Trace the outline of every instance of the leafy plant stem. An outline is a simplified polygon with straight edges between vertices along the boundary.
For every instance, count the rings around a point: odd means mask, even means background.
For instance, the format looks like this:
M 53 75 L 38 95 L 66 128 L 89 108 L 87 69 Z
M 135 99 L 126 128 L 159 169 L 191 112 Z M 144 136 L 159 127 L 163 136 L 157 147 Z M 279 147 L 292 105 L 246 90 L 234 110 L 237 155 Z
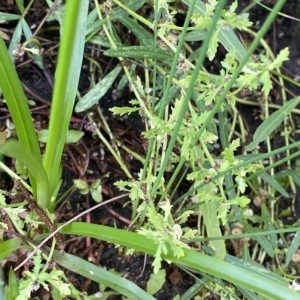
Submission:
M 104 117 L 100 108 L 98 104 L 97 109 L 98 113 L 102 122 L 104 126 L 104 128 L 107 134 L 109 135 L 111 142 L 115 144 L 115 151 L 118 156 L 121 157 L 121 155 L 118 147 L 115 143 L 115 140 L 113 135 L 105 119 L 105 117 Z
M 275 17 L 277 12 L 281 9 L 286 0 L 279 0 L 276 4 L 261 28 L 251 45 L 245 56 L 240 63 L 232 77 L 228 83 L 225 87 L 222 95 L 218 98 L 216 103 L 214 107 L 211 111 L 209 116 L 206 119 L 200 129 L 194 141 L 191 146 L 192 148 L 198 140 L 202 133 L 214 116 L 218 111 L 223 101 L 242 70 L 244 66 L 248 61 L 251 55 L 257 47 L 261 39 L 264 35 L 273 21 Z M 175 177 L 175 174 L 178 174 L 179 170 L 185 162 L 184 157 L 182 159 L 176 168 L 173 175 L 169 181 L 174 181 Z M 158 185 L 157 181 L 153 188 L 153 195 L 156 191 Z M 163 167 L 159 175 L 162 176 L 164 168 Z M 191 80 L 190 87 L 192 88 L 194 84 Z M 182 199 L 184 195 L 175 201 L 177 202 Z M 190 192 L 185 194 L 186 196 L 190 194 Z M 203 187 L 203 183 L 202 185 L 196 188 Z M 227 172 L 231 171 L 229 168 Z M 220 173 L 216 176 L 219 177 Z M 197 189 L 191 189 L 194 191 Z M 221 3 L 219 1 L 219 6 Z M 205 44 L 206 48 L 208 46 Z
M 300 151 L 298 151 L 296 152 L 292 154 L 291 153 L 289 157 L 284 157 L 284 158 L 275 162 L 271 165 L 270 165 L 258 170 L 244 179 L 248 182 L 253 179 L 257 177 L 258 175 L 266 172 L 271 169 L 281 165 L 282 164 L 286 163 L 289 160 L 297 157 L 300 155 Z M 228 188 L 227 188 L 225 192 L 227 192 L 232 189 L 238 186 L 235 184 Z
M 235 166 L 229 168 L 225 171 L 221 172 L 215 176 L 211 178 L 211 180 L 215 180 L 223 176 L 228 172 L 230 172 L 234 170 L 234 169 L 238 169 L 243 167 L 256 161 L 266 159 L 264 158 L 269 158 L 269 156 L 278 154 L 282 152 L 286 151 L 286 149 L 292 149 L 298 147 L 300 147 L 300 142 L 296 142 L 296 143 L 277 149 L 273 150 L 271 153 L 264 153 L 249 159 L 250 160 L 243 161 Z M 177 199 L 174 203 L 174 205 L 175 205 L 183 199 L 187 197 L 199 189 L 201 189 L 205 184 L 203 181 L 202 183 L 195 187 L 190 189 L 189 191 Z M 276 165 L 284 162 L 289 159 L 296 157 L 300 154 L 297 152 L 295 156 L 295 154 L 291 154 L 289 158 L 285 158 L 275 163 L 270 167 L 272 168 L 276 163 Z M 266 167 L 265 169 L 256 171 L 255 176 L 261 172 L 266 172 Z M 233 186 L 228 189 L 224 191 L 228 193 L 228 190 L 233 188 L 237 186 Z
M 126 65 L 124 63 L 123 65 L 123 69 L 126 75 L 129 82 L 132 83 L 131 86 L 132 89 L 142 109 L 149 119 L 151 119 L 151 115 L 143 101 L 136 87 L 128 69 Z M 113 49 L 117 48 L 116 44 L 113 39 L 106 25 L 104 23 L 103 27 L 103 31 L 104 30 L 107 37 Z M 101 20 L 103 19 L 98 2 L 96 1 L 95 3 L 96 5 L 99 18 Z M 122 63 L 123 59 L 123 58 L 120 57 L 118 58 Z M 108 18 L 106 22 L 110 22 Z
M 207 37 L 204 42 L 202 46 L 202 51 L 201 51 L 194 70 L 193 71 L 187 91 L 183 102 L 182 107 L 178 116 L 174 130 L 172 133 L 171 139 L 169 143 L 168 147 L 166 151 L 166 158 L 170 157 L 173 148 L 176 141 L 182 120 L 188 106 L 188 102 L 192 95 L 194 87 L 198 74 L 198 73 L 206 55 L 206 51 L 209 44 L 209 39 L 213 32 L 217 22 L 222 9 L 226 1 L 221 0 L 218 4 L 218 6 L 215 13 L 210 26 Z M 156 194 L 158 186 L 163 175 L 165 171 L 167 163 L 168 163 L 168 159 L 166 159 L 162 162 L 161 167 L 156 180 L 153 186 L 151 195 L 153 196 Z M 195 1 L 193 3 L 189 8 L 188 14 L 187 14 L 184 28 L 186 29 L 192 13 L 191 7 L 192 8 L 194 7 Z M 166 92 L 171 85 L 171 80 L 169 80 L 166 90 Z M 167 91 L 163 98 L 167 100 Z M 183 30 L 182 36 L 185 34 L 186 30 Z M 201 128 L 203 128 L 202 133 L 205 127 L 204 124 Z M 178 52 L 177 59 L 179 56 Z
M 97 134 L 100 140 L 103 142 L 110 152 L 114 157 L 128 178 L 133 178 L 122 159 L 116 152 L 104 136 L 101 132 L 97 127 L 94 121 L 90 115 L 88 113 L 87 116 L 89 120 L 95 127 L 95 131 Z

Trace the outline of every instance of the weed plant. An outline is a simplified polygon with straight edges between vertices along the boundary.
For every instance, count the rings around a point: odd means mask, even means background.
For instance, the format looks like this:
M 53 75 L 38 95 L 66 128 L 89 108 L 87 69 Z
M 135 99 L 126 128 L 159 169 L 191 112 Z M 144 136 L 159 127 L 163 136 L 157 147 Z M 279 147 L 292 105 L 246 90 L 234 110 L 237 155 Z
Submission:
M 299 113 L 296 107 L 300 100 L 299 96 L 287 102 L 282 89 L 283 106 L 279 107 L 269 104 L 272 83 L 271 74 L 277 74 L 282 82 L 280 67 L 288 59 L 289 51 L 284 49 L 275 57 L 262 39 L 286 1 L 277 1 L 258 33 L 251 32 L 248 14 L 236 15 L 237 1 L 225 8 L 226 1 L 211 0 L 206 3 L 194 0 L 149 2 L 144 0 L 108 1 L 102 4 L 86 0 L 68 1 L 66 6 L 46 0 L 50 8 L 48 20 L 55 19 L 60 23 L 61 39 L 48 130 L 36 134 L 33 125 L 27 101 L 13 63 L 14 56 L 27 52 L 42 69 L 43 60 L 38 37 L 31 32 L 25 18 L 34 0 L 25 7 L 23 1 L 17 0 L 20 15 L 0 12 L 1 19 L 18 21 L 8 49 L 0 36 L 0 87 L 12 117 L 18 139 L 7 137 L 7 131 L 1 135 L 0 153 L 18 160 L 20 175 L 1 163 L 1 168 L 14 179 L 19 202 L 8 204 L 6 190 L 0 196 L 1 208 L 12 222 L 16 232 L 13 238 L 0 241 L 0 259 L 5 263 L 19 247 L 32 252 L 33 267 L 24 272 L 25 278 L 18 278 L 14 270 L 10 271 L 8 278 L 1 277 L 8 284 L 0 289 L 1 299 L 27 299 L 41 285 L 51 293 L 53 299 L 95 299 L 96 295 L 88 295 L 79 291 L 70 283 L 61 270 L 50 263 L 53 259 L 58 265 L 99 283 L 103 299 L 116 292 L 130 299 L 153 299 L 157 288 L 143 290 L 134 283 L 71 254 L 58 252 L 63 246 L 62 235 L 76 235 L 107 241 L 154 257 L 153 266 L 154 277 L 162 273 L 161 264 L 163 260 L 173 263 L 195 279 L 195 284 L 181 296 L 177 295 L 174 299 L 201 299 L 200 293 L 212 291 L 224 299 L 300 299 L 295 281 L 290 289 L 289 284 L 295 277 L 295 269 L 289 265 L 300 244 L 299 235 L 295 234 L 292 243 L 286 240 L 283 232 L 297 232 L 298 225 L 283 229 L 275 212 L 281 197 L 291 198 L 300 179 L 297 169 L 291 169 L 291 161 L 299 155 L 300 142 L 293 141 L 293 119 L 290 113 Z M 83 193 L 90 193 L 99 204 L 68 222 L 56 227 L 53 222 L 55 210 L 62 199 L 57 197 L 63 177 L 61 163 L 63 150 L 69 136 L 80 135 L 70 140 L 79 139 L 82 133 L 68 132 L 76 95 L 79 99 L 75 106 L 75 113 L 85 113 L 90 122 L 89 127 L 116 159 L 128 180 L 119 181 L 114 184 L 129 197 L 127 204 L 134 208 L 129 230 L 75 221 L 82 215 L 105 204 L 101 196 L 101 183 L 98 179 L 91 185 L 78 179 L 70 190 L 77 187 Z M 117 89 L 122 90 L 127 84 L 134 95 L 128 107 L 116 107 L 110 110 L 119 116 L 138 112 L 146 127 L 142 134 L 147 141 L 147 151 L 144 157 L 125 147 L 112 133 L 101 112 L 101 100 L 118 76 L 123 75 Z M 106 48 L 104 55 L 117 58 L 119 63 L 85 95 L 80 95 L 77 90 L 85 42 Z M 257 129 L 250 144 L 246 144 L 246 132 L 243 121 L 238 114 L 236 104 L 246 90 L 261 91 L 261 106 L 264 110 L 264 120 Z M 215 58 L 220 45 L 226 50 L 219 74 L 211 74 L 204 67 L 204 62 Z M 142 163 L 143 167 L 137 176 L 129 171 L 120 152 L 120 147 Z M 271 138 L 282 122 L 285 145 L 277 149 L 272 148 Z M 235 29 L 254 35 L 251 45 L 246 49 L 236 35 Z M 122 30 L 130 31 L 138 43 L 132 45 L 124 45 L 119 35 Z M 96 105 L 102 124 L 101 131 L 89 110 Z M 180 185 L 184 180 L 190 183 L 188 191 L 179 197 Z M 255 262 L 263 263 L 266 256 L 271 257 L 273 264 L 271 270 Z M 31 211 L 24 221 L 19 216 L 27 203 Z M 53 243 L 46 253 L 43 244 L 52 237 Z M 259 207 L 259 214 L 253 215 L 251 200 Z M 46 141 L 45 153 L 41 153 L 39 145 L 40 140 Z M 9 226 L 3 217 L 0 224 L 4 233 Z M 184 16 L 184 24 L 174 24 L 177 16 Z M 188 221 L 192 217 L 197 219 L 197 226 L 191 227 Z M 20 42 L 23 34 L 27 40 L 16 49 L 16 42 Z M 135 62 L 143 66 L 143 74 L 137 71 Z M 254 54 L 261 43 L 266 51 Z M 283 171 L 274 173 L 279 165 L 288 167 Z M 30 185 L 26 184 L 24 169 L 28 172 Z M 229 255 L 229 243 L 237 256 Z M 105 292 L 103 286 L 112 288 L 113 292 Z M 266 148 L 265 152 L 258 151 L 260 144 Z M 214 148 L 218 142 L 221 148 L 218 153 Z M 91 60 L 91 65 L 94 69 L 97 64 Z M 43 242 L 36 246 L 33 240 Z M 33 230 L 38 226 L 40 234 Z M 128 59 L 135 61 L 130 66 Z

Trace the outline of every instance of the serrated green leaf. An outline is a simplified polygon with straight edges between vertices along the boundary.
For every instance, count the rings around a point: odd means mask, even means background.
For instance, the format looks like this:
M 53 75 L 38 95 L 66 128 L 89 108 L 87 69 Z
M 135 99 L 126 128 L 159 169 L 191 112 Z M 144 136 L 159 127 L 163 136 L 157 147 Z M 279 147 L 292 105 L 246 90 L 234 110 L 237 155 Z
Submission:
M 260 79 L 263 84 L 262 91 L 264 92 L 264 96 L 267 100 L 267 96 L 268 97 L 271 90 L 273 86 L 270 76 L 270 73 L 268 71 L 264 71 L 260 78 Z
M 267 66 L 268 70 L 273 70 L 275 68 L 281 67 L 281 66 L 283 62 L 288 60 L 289 58 L 289 48 L 287 47 L 283 49 L 282 49 L 276 57 L 274 61 L 270 64 Z
M 114 107 L 110 109 L 108 109 L 114 113 L 112 114 L 117 114 L 121 116 L 125 114 L 129 114 L 133 112 L 137 111 L 141 108 L 135 107 L 128 107 L 124 106 L 126 107 Z
M 300 96 L 297 97 L 289 101 L 283 106 L 275 112 L 269 117 L 257 128 L 253 137 L 253 142 L 246 146 L 245 149 L 247 151 L 252 151 L 259 143 L 263 141 L 274 131 L 278 128 L 278 127 L 288 115 L 298 104 L 300 100 Z
M 218 45 L 218 32 L 219 30 L 213 34 L 210 40 L 210 42 L 207 50 L 207 54 L 210 61 L 212 61 L 214 58 L 217 51 Z
M 145 59 L 162 60 L 172 60 L 174 55 L 170 52 L 158 48 L 143 46 L 131 46 L 129 47 L 120 47 L 116 49 L 110 49 L 104 52 L 104 55 L 112 57 L 129 57 Z
M 85 111 L 90 108 L 98 102 L 105 94 L 109 89 L 122 69 L 122 67 L 118 65 L 115 69 L 108 74 L 101 80 L 95 86 L 92 90 L 88 92 L 85 96 L 80 99 L 75 107 L 75 111 L 77 112 L 81 112 Z
M 241 62 L 247 52 L 245 48 L 237 37 L 233 30 L 232 29 L 226 30 L 222 29 L 219 31 L 218 38 L 219 41 L 229 53 L 231 49 L 236 49 L 236 58 L 237 58 L 239 62 Z M 197 1 L 195 5 L 194 12 L 202 13 L 205 16 L 206 8 L 205 4 L 201 1 Z M 184 3 L 189 6 L 191 5 L 192 0 L 183 0 Z M 253 61 L 250 58 L 249 61 Z

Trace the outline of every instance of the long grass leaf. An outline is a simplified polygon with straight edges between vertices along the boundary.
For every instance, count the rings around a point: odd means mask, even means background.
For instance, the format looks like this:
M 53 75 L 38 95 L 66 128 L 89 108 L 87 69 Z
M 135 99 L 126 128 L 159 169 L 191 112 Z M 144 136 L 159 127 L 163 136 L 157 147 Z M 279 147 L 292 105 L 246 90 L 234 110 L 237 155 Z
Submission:
M 97 266 L 78 257 L 70 254 L 65 253 L 64 255 L 60 254 L 57 250 L 52 257 L 62 266 L 72 271 L 85 277 L 109 287 L 117 291 L 130 299 L 139 300 L 155 300 L 155 298 L 150 295 L 135 284 L 128 280 L 124 278 Z
M 172 54 L 168 51 L 153 47 L 149 46 L 131 46 L 127 47 L 119 47 L 115 49 L 110 49 L 104 52 L 104 55 L 112 57 L 131 57 L 144 59 L 163 60 L 172 60 L 173 58 Z
M 67 2 L 66 14 L 64 23 L 64 27 L 62 35 L 55 80 L 49 128 L 49 136 L 44 158 L 44 166 L 50 181 L 50 195 L 53 195 L 60 180 L 60 163 L 64 146 L 66 141 L 67 133 L 70 120 L 74 105 L 81 68 L 83 56 L 85 40 L 85 32 L 89 1 L 87 0 L 79 0 L 74 2 Z
M 47 208 L 49 199 L 48 196 L 48 178 L 43 167 L 42 162 L 32 151 L 20 143 L 14 140 L 9 140 L 0 146 L 0 152 L 6 156 L 15 158 L 24 165 L 36 180 L 37 184 L 37 195 L 36 199 L 39 206 L 45 209 Z
M 90 108 L 98 102 L 106 93 L 110 88 L 118 75 L 122 69 L 122 67 L 118 65 L 115 69 L 108 74 L 95 85 L 93 89 L 92 89 L 83 97 L 79 100 L 75 108 L 76 113 L 77 112 L 81 112 L 85 111 Z
M 12 14 L 8 13 L 0 12 L 0 24 L 2 20 L 3 21 L 7 21 L 18 20 L 22 17 L 20 15 Z
M 0 242 L 0 259 L 1 261 L 7 257 L 10 254 L 21 247 L 22 243 L 22 239 L 20 238 L 14 238 L 12 239 L 8 239 L 10 240 Z
M 295 183 L 299 186 L 300 186 L 300 174 L 299 174 L 294 170 L 290 170 L 290 169 L 288 170 L 284 170 L 279 172 L 274 175 L 275 180 L 276 179 L 280 179 L 288 176 L 291 176 Z
M 146 46 L 153 44 L 153 38 L 151 34 L 135 21 L 128 17 L 124 17 L 126 18 L 121 18 L 120 21 L 123 25 L 127 27 L 127 29 L 131 31 L 137 38 L 139 42 L 140 42 Z
M 167 254 L 161 256 L 165 259 L 177 263 L 223 279 L 250 290 L 253 290 L 267 299 L 278 300 L 295 300 L 299 299 L 299 295 L 290 289 L 287 282 L 279 282 L 264 273 L 257 271 L 255 267 L 248 269 L 243 268 L 238 265 L 226 262 L 193 250 L 183 249 L 185 255 L 179 258 L 173 256 L 171 251 Z M 126 247 L 131 248 L 153 255 L 156 253 L 157 246 L 154 242 L 141 235 L 123 230 L 100 225 L 75 222 L 63 228 L 61 232 L 67 234 L 75 234 L 83 236 L 87 236 L 106 241 L 122 245 Z M 273 273 L 269 271 L 268 273 Z
M 274 132 L 283 121 L 293 109 L 297 106 L 300 101 L 300 96 L 297 97 L 289 101 L 279 109 L 275 112 L 260 125 L 256 130 L 253 137 L 253 141 L 248 145 L 245 148 L 246 151 L 252 151 L 259 143 L 263 141 Z
M 126 10 L 122 8 L 121 7 L 117 7 L 113 8 L 111 14 L 109 15 L 109 19 L 113 20 L 114 19 L 120 19 L 124 17 L 128 16 L 128 12 L 125 10 L 131 11 L 135 12 L 136 11 L 143 6 L 146 1 L 144 0 L 129 0 L 127 1 L 122 1 L 123 4 L 126 9 Z
M 35 155 L 36 159 L 41 161 L 40 151 L 38 142 L 27 101 L 20 81 L 14 66 L 8 52 L 4 42 L 0 35 L 0 75 L 0 87 L 2 91 L 13 120 L 19 140 L 26 147 Z M 34 196 L 36 197 L 36 183 L 35 179 L 30 175 L 31 184 L 33 189 Z M 21 27 L 21 21 L 17 25 Z
M 289 198 L 289 195 L 283 187 L 271 176 L 268 173 L 264 172 L 262 174 L 261 172 L 258 176 L 271 186 L 282 195 L 287 198 Z
M 210 201 L 201 205 L 201 211 L 203 215 L 203 218 L 206 229 L 207 235 L 208 237 L 217 236 L 222 236 L 219 223 L 220 222 L 218 218 L 217 217 L 217 203 L 214 201 Z M 219 259 L 223 260 L 226 254 L 226 248 L 224 240 L 214 240 L 209 242 L 211 246 L 215 253 L 215 257 L 219 258 Z

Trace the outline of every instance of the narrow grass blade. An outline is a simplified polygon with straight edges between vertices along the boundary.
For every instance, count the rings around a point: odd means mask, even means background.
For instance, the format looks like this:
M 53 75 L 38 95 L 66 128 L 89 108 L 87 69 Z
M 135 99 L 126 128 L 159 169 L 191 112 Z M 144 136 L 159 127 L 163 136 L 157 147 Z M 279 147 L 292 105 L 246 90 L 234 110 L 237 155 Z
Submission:
M 258 176 L 271 186 L 283 196 L 287 198 L 291 197 L 289 195 L 283 187 L 271 176 L 268 173 L 264 172 L 265 173 L 260 173 Z
M 21 247 L 22 243 L 22 239 L 20 238 L 14 238 L 1 242 L 0 243 L 0 261 L 2 261 L 4 259 L 10 254 Z
M 260 125 L 256 130 L 253 137 L 253 141 L 248 145 L 245 148 L 246 151 L 252 151 L 259 143 L 263 141 L 275 131 L 278 127 L 293 109 L 297 106 L 300 101 L 300 96 L 297 97 L 289 101 L 279 109 L 275 112 Z
M 15 68 L 9 55 L 7 49 L 3 40 L 0 35 L 0 75 L 0 87 L 2 91 L 6 101 L 14 123 L 17 133 L 19 139 L 22 144 L 30 150 L 38 161 L 42 160 L 41 158 L 39 146 L 34 127 L 31 117 L 31 115 L 23 89 Z M 34 177 L 30 175 L 30 179 L 33 190 L 34 195 L 36 199 L 36 182 Z M 20 21 L 18 25 L 21 29 Z
M 271 244 L 265 236 L 253 236 L 252 239 L 256 240 L 259 244 L 266 252 L 269 256 L 273 258 L 274 256 L 274 250 Z M 254 232 L 250 230 L 249 230 L 249 232 Z
M 17 3 L 18 8 L 23 15 L 24 11 L 24 0 L 16 0 L 16 5 Z
M 36 180 L 37 186 L 37 195 L 36 200 L 38 204 L 41 208 L 46 209 L 48 205 L 49 198 L 48 197 L 48 178 L 43 167 L 42 162 L 35 154 L 26 147 L 20 143 L 14 140 L 10 140 L 0 146 L 0 153 L 1 153 L 9 157 L 15 158 L 24 165 Z
M 145 46 L 131 46 L 129 47 L 120 47 L 116 49 L 110 49 L 104 52 L 104 55 L 112 57 L 131 57 L 144 59 L 163 60 L 173 60 L 173 56 L 172 53 L 168 52 L 168 51 L 153 47 Z
M 85 111 L 90 108 L 98 102 L 106 93 L 111 87 L 116 78 L 122 69 L 121 65 L 117 67 L 96 84 L 93 89 L 89 91 L 86 95 L 79 100 L 75 108 L 76 113 L 77 112 L 81 112 Z
M 0 24 L 2 20 L 3 21 L 9 21 L 18 20 L 22 17 L 19 15 L 13 14 L 0 12 Z
M 183 249 L 185 255 L 179 258 L 172 255 L 171 252 L 161 256 L 165 259 L 215 276 L 247 289 L 252 290 L 261 295 L 267 299 L 278 300 L 295 300 L 299 299 L 299 295 L 287 287 L 289 283 L 281 282 L 268 275 L 273 273 L 267 270 L 266 272 L 258 271 L 256 266 L 249 267 L 249 269 L 245 269 L 237 264 L 229 263 L 193 250 Z M 123 230 L 100 225 L 75 222 L 63 228 L 61 232 L 65 234 L 75 234 L 83 236 L 87 236 L 106 241 L 122 245 L 126 247 L 135 249 L 139 251 L 154 255 L 158 246 L 154 242 L 141 235 Z
M 243 288 L 239 286 L 237 286 L 238 290 L 242 293 L 245 298 L 242 299 L 253 300 L 260 300 L 262 299 L 258 297 L 253 291 L 246 289 Z
M 205 29 L 201 29 L 203 30 L 195 30 L 188 33 L 185 37 L 185 41 L 201 41 L 205 39 L 207 35 L 207 30 Z
M 292 241 L 292 242 L 289 247 L 286 256 L 286 260 L 285 264 L 287 267 L 295 253 L 299 248 L 300 244 L 300 236 L 299 231 L 297 231 Z
M 255 270 L 255 272 L 257 272 L 261 274 L 264 274 L 264 276 L 275 282 L 279 285 L 283 284 L 287 284 L 287 281 L 283 277 L 276 273 L 269 270 L 255 262 L 252 263 L 228 254 L 227 254 L 225 258 L 225 262 L 227 262 L 233 265 L 239 266 L 243 269 L 251 271 Z
M 122 1 L 122 3 L 126 9 L 127 9 L 134 12 L 136 11 L 143 6 L 146 1 L 144 0 L 130 0 L 126 1 Z M 111 20 L 116 19 L 120 19 L 124 17 L 128 16 L 128 12 L 122 8 L 120 7 L 115 7 L 117 8 L 113 8 L 111 14 L 109 15 L 109 19 Z
M 261 206 L 261 214 L 264 224 L 264 229 L 269 232 L 275 231 L 275 229 L 271 221 L 270 222 L 271 218 L 270 213 L 266 203 L 262 203 Z M 275 249 L 278 247 L 278 241 L 277 234 L 275 233 L 268 235 L 269 239 L 269 240 L 274 250 Z
M 135 284 L 124 278 L 97 266 L 78 257 L 66 253 L 63 255 L 56 251 L 55 250 L 53 257 L 61 266 L 79 274 L 94 281 L 105 285 L 117 291 L 130 299 L 139 300 L 155 300 L 155 298 L 150 295 Z
M 102 29 L 103 24 L 104 24 L 108 21 L 105 19 L 101 20 L 98 20 L 90 24 L 87 24 L 86 32 L 86 36 L 91 35 L 93 35 L 100 31 L 101 27 Z
M 30 28 L 24 18 L 23 18 L 19 21 L 21 22 L 23 31 L 25 36 L 27 40 L 31 38 L 32 37 L 32 33 Z M 42 70 L 44 68 L 43 63 L 43 61 L 42 56 L 38 55 L 34 53 L 33 55 L 34 61 Z M 31 42 L 27 47 L 38 50 L 39 49 L 36 43 Z
M 9 275 L 9 280 L 5 290 L 5 300 L 15 300 L 19 295 L 20 294 L 19 289 L 19 284 L 15 273 L 12 268 L 10 268 Z
M 12 36 L 9 47 L 8 52 L 9 50 L 9 54 L 11 61 L 14 61 L 13 52 L 17 47 L 17 44 L 20 43 L 22 34 L 22 24 L 21 20 L 20 20 L 17 25 Z M 1 53 L 3 53 L 2 51 Z
M 49 135 L 44 158 L 44 166 L 49 179 L 50 195 L 53 196 L 60 181 L 60 164 L 63 150 L 66 140 L 68 128 L 74 105 L 82 62 L 84 49 L 86 21 L 88 12 L 89 0 L 79 0 L 74 2 L 70 1 L 67 2 L 66 12 L 59 53 L 55 79 L 49 128 Z
M 153 44 L 153 39 L 152 35 L 135 21 L 132 19 L 128 17 L 124 17 L 126 18 L 121 18 L 120 21 L 123 25 L 127 27 L 128 31 L 129 30 L 137 37 L 138 41 L 146 46 Z
M 281 171 L 275 174 L 274 178 L 276 179 L 280 179 L 288 176 L 291 176 L 295 183 L 299 186 L 300 186 L 300 174 L 299 174 L 294 170 L 285 170 Z

